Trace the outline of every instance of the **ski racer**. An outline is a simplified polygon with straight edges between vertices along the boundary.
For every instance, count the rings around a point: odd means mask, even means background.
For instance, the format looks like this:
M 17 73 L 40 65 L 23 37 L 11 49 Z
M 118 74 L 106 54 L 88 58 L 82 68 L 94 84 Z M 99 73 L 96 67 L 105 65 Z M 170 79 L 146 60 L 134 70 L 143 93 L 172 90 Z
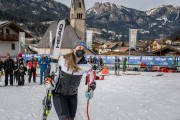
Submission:
M 57 77 L 54 78 L 54 81 L 50 81 L 48 76 L 45 80 L 47 89 L 52 90 L 54 107 L 58 116 L 59 120 L 74 120 L 75 116 L 76 116 L 77 104 L 78 103 L 77 98 L 78 88 L 80 84 L 83 74 L 86 73 L 86 79 L 89 84 L 89 89 L 85 92 L 86 98 L 92 98 L 93 96 L 93 92 L 96 88 L 96 84 L 94 80 L 92 68 L 90 64 L 86 61 L 84 56 L 86 52 L 87 47 L 85 42 L 81 40 L 77 40 L 74 44 L 72 50 L 72 52 L 61 57 L 58 63 L 59 67 L 58 73 Z

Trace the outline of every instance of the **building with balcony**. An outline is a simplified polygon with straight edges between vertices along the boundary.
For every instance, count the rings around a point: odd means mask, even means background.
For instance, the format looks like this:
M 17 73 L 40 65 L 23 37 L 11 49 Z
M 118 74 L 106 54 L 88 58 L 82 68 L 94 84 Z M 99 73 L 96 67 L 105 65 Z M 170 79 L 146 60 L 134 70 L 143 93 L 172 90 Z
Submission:
M 23 29 L 13 22 L 7 21 L 0 21 L 0 57 L 5 56 L 6 56 L 8 52 L 10 55 L 14 55 L 18 54 L 20 50 L 20 45 L 21 47 L 19 40 L 19 32 L 25 32 L 25 39 L 28 38 L 32 38 L 32 36 L 30 34 L 23 30 Z

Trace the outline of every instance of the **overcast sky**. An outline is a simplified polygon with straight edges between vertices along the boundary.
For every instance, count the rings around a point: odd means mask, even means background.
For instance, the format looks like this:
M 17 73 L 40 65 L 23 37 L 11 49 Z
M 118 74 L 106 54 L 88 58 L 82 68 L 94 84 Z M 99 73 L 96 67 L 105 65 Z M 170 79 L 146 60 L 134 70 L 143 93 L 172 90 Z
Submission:
M 95 2 L 107 2 L 114 3 L 118 5 L 120 5 L 131 8 L 134 8 L 138 10 L 142 10 L 144 11 L 149 10 L 155 7 L 157 7 L 163 5 L 173 5 L 180 6 L 180 0 L 85 0 L 86 5 L 86 9 L 87 9 L 93 6 Z M 70 4 L 71 0 L 55 0 L 62 3 L 68 6 L 69 8 L 70 6 Z

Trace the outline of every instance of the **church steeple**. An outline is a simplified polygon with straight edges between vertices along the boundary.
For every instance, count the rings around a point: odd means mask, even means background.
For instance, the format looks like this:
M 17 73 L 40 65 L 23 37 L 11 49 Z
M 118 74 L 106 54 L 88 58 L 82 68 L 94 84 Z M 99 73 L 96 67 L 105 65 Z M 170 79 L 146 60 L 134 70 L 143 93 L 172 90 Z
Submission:
M 70 14 L 71 26 L 74 27 L 77 34 L 79 38 L 86 41 L 86 13 L 84 0 L 71 0 L 71 10 Z

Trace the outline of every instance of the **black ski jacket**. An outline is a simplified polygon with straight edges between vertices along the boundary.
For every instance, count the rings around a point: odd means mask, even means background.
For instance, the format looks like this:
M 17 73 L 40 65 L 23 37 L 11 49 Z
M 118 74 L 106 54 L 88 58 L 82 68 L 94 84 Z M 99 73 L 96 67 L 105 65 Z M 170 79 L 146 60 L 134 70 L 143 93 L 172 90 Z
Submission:
M 64 95 L 73 95 L 77 94 L 79 85 L 80 85 L 81 80 L 84 73 L 85 73 L 89 76 L 90 82 L 90 87 L 94 90 L 96 86 L 96 84 L 94 80 L 94 77 L 91 65 L 86 61 L 84 57 L 77 63 L 78 67 L 82 69 L 77 72 L 74 72 L 70 70 L 68 70 L 68 68 L 65 62 L 65 60 L 62 56 L 62 59 L 61 57 L 59 63 L 58 63 L 60 68 L 59 71 L 59 77 L 58 77 L 56 82 L 55 93 L 58 93 Z
M 6 59 L 4 62 L 4 68 L 5 72 L 11 72 L 9 73 L 13 72 L 14 68 L 14 61 L 10 58 L 11 59 Z

